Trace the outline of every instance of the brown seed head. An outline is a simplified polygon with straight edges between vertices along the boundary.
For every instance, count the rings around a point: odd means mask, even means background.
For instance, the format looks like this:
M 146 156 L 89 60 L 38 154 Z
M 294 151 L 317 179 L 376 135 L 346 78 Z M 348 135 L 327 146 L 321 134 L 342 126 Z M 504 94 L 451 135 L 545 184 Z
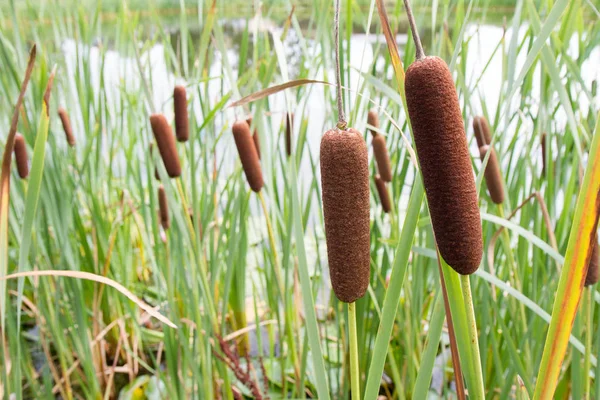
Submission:
M 167 199 L 164 187 L 163 185 L 160 185 L 158 189 L 159 210 L 160 222 L 164 230 L 168 230 L 170 226 L 170 221 L 168 205 Z
M 174 89 L 174 103 L 175 125 L 175 129 L 178 142 L 186 142 L 189 138 L 189 124 L 188 120 L 187 99 L 186 90 L 184 86 L 177 85 Z
M 261 155 L 260 144 L 259 136 L 256 128 L 255 126 L 252 136 L 259 160 L 261 159 Z M 254 118 L 250 117 L 245 120 L 250 128 L 252 125 L 253 119 Z
M 585 286 L 589 286 L 594 284 L 598 282 L 599 278 L 599 270 L 598 266 L 600 253 L 599 248 L 597 237 L 596 236 L 592 246 L 592 251 L 590 260 L 589 260 L 587 272 L 585 280 Z
M 291 155 L 292 147 L 292 142 L 293 124 L 294 114 L 292 113 L 287 113 L 286 118 L 286 132 L 285 141 L 286 153 L 288 157 Z
M 451 74 L 445 62 L 437 57 L 426 57 L 414 62 L 406 71 L 406 96 L 409 114 L 429 207 L 433 228 L 440 253 L 446 262 L 459 274 L 470 274 L 476 271 L 481 261 L 483 249 L 481 220 L 477 200 L 477 195 L 457 93 Z
M 547 150 L 546 147 L 546 136 L 547 136 L 545 132 L 543 132 L 540 139 L 541 148 L 542 162 L 542 175 L 546 176 L 546 154 Z
M 377 112 L 373 109 L 368 112 L 367 121 L 368 124 L 376 128 L 379 128 L 379 118 Z M 375 136 L 377 135 L 377 131 L 370 129 L 372 135 Z
M 486 145 L 479 148 L 481 161 L 483 162 L 488 151 L 490 151 L 490 155 L 488 161 L 484 174 L 485 179 L 489 194 L 492 200 L 496 204 L 502 204 L 504 197 L 503 181 L 499 163 L 494 148 Z
M 15 136 L 14 147 L 15 160 L 17 165 L 17 170 L 20 178 L 25 179 L 28 177 L 29 173 L 28 157 L 27 152 L 25 140 L 21 134 L 17 133 Z
M 255 192 L 259 192 L 262 188 L 264 184 L 260 162 L 254 141 L 250 132 L 250 128 L 245 120 L 239 120 L 234 123 L 232 130 L 240 159 L 248 182 L 251 188 Z
M 58 113 L 62 123 L 63 129 L 65 133 L 67 141 L 69 145 L 69 146 L 74 147 L 76 142 L 72 130 L 70 119 L 67 112 L 64 108 L 60 107 L 58 110 Z
M 375 182 L 380 200 L 382 208 L 385 213 L 389 213 L 391 210 L 391 202 L 389 192 L 385 182 L 379 175 L 375 175 Z
M 473 127 L 478 147 L 481 147 L 485 145 L 489 145 L 492 139 L 491 132 L 488 122 L 486 118 L 482 116 L 478 116 L 473 119 Z
M 350 303 L 362 297 L 368 288 L 370 276 L 370 225 L 369 208 L 370 198 L 368 156 L 366 144 L 361 134 L 355 130 L 350 128 L 344 131 L 332 130 L 327 131 L 322 138 L 320 148 L 320 160 L 323 208 L 330 277 L 334 292 L 340 301 Z
M 159 151 L 167 172 L 170 177 L 179 177 L 181 174 L 181 169 L 180 162 L 176 147 L 175 139 L 171 128 L 163 114 L 154 114 L 150 116 L 150 121 L 152 129 Z
M 385 182 L 391 182 L 392 178 L 392 174 L 390 160 L 386 144 L 385 136 L 378 134 L 374 134 L 372 141 L 373 149 L 374 154 L 377 165 L 378 170 L 381 177 Z

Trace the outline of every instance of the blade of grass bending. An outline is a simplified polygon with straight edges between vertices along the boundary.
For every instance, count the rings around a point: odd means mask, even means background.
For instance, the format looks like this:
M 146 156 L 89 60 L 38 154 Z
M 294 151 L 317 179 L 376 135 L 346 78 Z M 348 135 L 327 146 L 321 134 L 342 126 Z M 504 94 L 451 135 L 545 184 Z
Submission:
M 38 126 L 32 161 L 31 170 L 27 192 L 24 218 L 23 223 L 21 243 L 19 250 L 18 272 L 22 272 L 29 269 L 27 263 L 27 259 L 31 243 L 31 233 L 35 216 L 38 206 L 42 181 L 49 125 L 49 118 L 45 103 L 42 103 L 42 109 Z M 17 310 L 17 332 L 20 332 L 21 305 L 24 286 L 24 278 L 19 278 L 18 283 Z
M 441 336 L 445 315 L 442 297 L 439 293 L 436 297 L 435 303 L 431 318 L 429 322 L 429 329 L 427 339 L 417 377 L 413 391 L 413 399 L 423 399 L 427 398 L 427 394 L 429 389 L 434 365 Z
M 322 400 L 330 399 L 326 372 L 321 347 L 314 302 L 308 271 L 308 266 L 304 242 L 304 234 L 302 221 L 300 212 L 294 212 L 293 228 L 296 238 L 296 245 L 298 261 L 298 272 L 300 280 L 302 296 L 306 321 L 307 332 L 312 358 L 315 377 L 315 382 L 318 398 Z M 292 205 L 294 210 L 301 210 L 300 205 L 297 184 L 297 175 L 295 163 L 293 161 L 289 161 L 291 172 Z
M 36 46 L 34 45 L 31 50 L 27 67 L 18 99 L 16 103 L 11 122 L 10 130 L 6 142 L 2 160 L 2 169 L 0 179 L 0 329 L 3 337 L 2 341 L 4 342 L 4 327 L 6 286 L 6 282 L 1 279 L 7 274 L 8 268 L 8 228 L 9 224 L 8 217 L 9 200 L 10 192 L 10 171 L 14 141 L 16 133 L 20 109 L 33 68 L 36 56 Z
M 424 195 L 422 180 L 417 176 L 410 199 L 399 243 L 396 249 L 395 256 L 389 283 L 384 299 L 381 318 L 373 350 L 373 357 L 370 364 L 366 383 L 364 400 L 373 399 L 377 396 L 383 372 L 390 339 L 399 303 L 400 296 L 406 273 L 410 253 L 418 220 L 420 210 Z
M 567 348 L 572 327 L 581 295 L 587 266 L 591 255 L 591 242 L 595 240 L 600 204 L 600 119 L 597 122 L 588 158 L 588 163 L 579 195 L 571 228 L 564 264 L 560 277 L 553 308 L 552 317 L 547 335 L 534 394 L 534 399 L 550 399 L 554 395 L 561 367 Z
M 470 293 L 464 293 L 463 288 L 467 284 L 461 284 L 461 278 L 444 260 L 438 253 L 438 259 L 441 264 L 443 277 L 445 282 L 454 328 L 461 365 L 470 399 L 484 399 L 484 388 L 478 349 L 473 348 L 478 345 L 477 341 L 473 342 L 473 336 L 477 334 L 476 327 L 466 308 L 468 303 L 464 296 L 470 296 Z

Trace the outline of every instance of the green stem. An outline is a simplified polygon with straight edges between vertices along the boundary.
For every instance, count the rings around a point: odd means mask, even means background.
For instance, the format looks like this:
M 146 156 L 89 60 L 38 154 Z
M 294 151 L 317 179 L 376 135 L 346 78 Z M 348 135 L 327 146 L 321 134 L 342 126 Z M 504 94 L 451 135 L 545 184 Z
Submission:
M 484 398 L 484 390 L 483 377 L 478 339 L 478 334 L 473 304 L 469 275 L 461 275 L 461 286 L 463 293 L 464 303 L 466 311 L 467 321 L 467 327 L 471 344 L 471 353 L 473 365 L 475 368 L 475 377 L 478 381 L 475 388 L 469 388 L 472 393 L 473 391 L 473 398 Z
M 358 347 L 357 340 L 357 332 L 356 319 L 355 302 L 351 303 L 348 303 L 348 311 L 350 356 L 350 363 L 351 391 L 353 400 L 360 400 L 360 385 L 359 381 L 360 377 L 359 373 Z
M 588 400 L 591 399 L 591 381 L 590 377 L 591 363 L 592 339 L 593 306 L 593 291 L 592 287 L 587 287 L 585 290 L 586 293 L 584 307 L 585 305 L 586 331 L 586 341 L 584 359 L 585 386 L 584 399 Z

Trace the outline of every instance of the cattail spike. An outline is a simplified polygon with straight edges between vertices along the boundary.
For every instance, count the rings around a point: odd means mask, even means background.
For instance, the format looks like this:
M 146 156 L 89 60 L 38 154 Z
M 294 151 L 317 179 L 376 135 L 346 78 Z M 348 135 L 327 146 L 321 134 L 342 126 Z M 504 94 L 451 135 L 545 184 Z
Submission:
M 546 145 L 546 136 L 547 136 L 545 132 L 543 132 L 540 139 L 541 150 L 542 160 L 542 175 L 545 176 L 546 174 L 546 150 L 547 152 Z
M 375 175 L 375 182 L 382 208 L 385 213 L 389 213 L 391 210 L 391 202 L 389 192 L 385 182 L 379 175 Z
M 232 130 L 240 159 L 248 182 L 251 188 L 255 192 L 259 192 L 262 188 L 264 184 L 260 162 L 254 141 L 250 132 L 250 128 L 246 121 L 240 120 L 234 123 Z
M 21 134 L 17 133 L 15 136 L 14 147 L 15 160 L 17 165 L 17 170 L 20 178 L 25 179 L 28 177 L 29 173 L 28 157 L 27 152 L 25 140 Z
M 163 185 L 160 185 L 158 189 L 159 210 L 160 222 L 164 230 L 168 230 L 170 226 L 170 221 L 168 205 L 166 194 L 165 190 Z
M 176 147 L 175 139 L 171 128 L 163 114 L 154 114 L 150 116 L 150 121 L 153 133 L 162 159 L 169 176 L 173 178 L 181 176 L 181 167 L 179 158 Z
M 173 93 L 174 101 L 175 129 L 178 142 L 184 142 L 188 141 L 189 137 L 189 124 L 188 120 L 187 99 L 186 90 L 184 86 L 177 85 L 174 89 L 174 95 Z
M 285 141 L 286 153 L 288 157 L 291 156 L 292 146 L 293 121 L 294 117 L 294 113 L 287 113 L 286 118 L 286 130 Z
M 485 145 L 489 145 L 492 139 L 491 135 L 491 131 L 488 122 L 486 118 L 482 116 L 478 116 L 473 119 L 473 127 L 478 147 L 481 147 Z
M 58 110 L 58 112 L 66 137 L 68 143 L 70 147 L 74 147 L 76 143 L 75 137 L 74 136 L 72 130 L 70 119 L 67 112 L 64 108 L 60 107 Z
M 598 268 L 600 252 L 599 250 L 598 239 L 596 236 L 592 246 L 591 257 L 588 263 L 588 267 L 584 285 L 587 286 L 593 285 L 598 282 L 599 278 L 599 268 Z
M 256 150 L 259 160 L 261 159 L 261 153 L 259 136 L 256 127 L 254 127 L 253 135 L 252 136 L 253 140 Z M 253 118 L 251 117 L 250 117 L 246 119 L 246 121 L 249 127 L 252 127 Z
M 379 118 L 377 112 L 373 109 L 368 112 L 367 119 L 367 124 L 371 126 L 378 129 L 379 127 Z M 376 130 L 371 129 L 369 129 L 374 138 L 377 134 Z
M 382 180 L 386 182 L 392 182 L 392 173 L 390 160 L 387 148 L 386 141 L 384 135 L 376 134 L 373 138 L 372 142 L 374 155 L 377 165 L 378 170 Z
M 503 181 L 497 156 L 494 148 L 486 145 L 479 148 L 481 161 L 484 162 L 487 153 L 490 152 L 487 165 L 484 174 L 485 179 L 490 197 L 495 204 L 502 204 L 504 199 Z
M 344 131 L 334 130 L 327 131 L 322 138 L 320 148 L 320 157 L 323 209 L 330 276 L 334 293 L 340 301 L 350 303 L 362 297 L 368 288 L 370 276 L 370 191 L 369 184 L 368 151 L 362 135 L 356 130 L 350 128 Z
M 427 197 L 432 224 L 439 250 L 444 260 L 459 274 L 471 274 L 478 269 L 483 253 L 482 229 L 476 190 L 458 96 L 449 68 L 443 60 L 437 57 L 426 57 L 415 62 L 407 69 L 405 77 L 405 87 L 408 110 Z

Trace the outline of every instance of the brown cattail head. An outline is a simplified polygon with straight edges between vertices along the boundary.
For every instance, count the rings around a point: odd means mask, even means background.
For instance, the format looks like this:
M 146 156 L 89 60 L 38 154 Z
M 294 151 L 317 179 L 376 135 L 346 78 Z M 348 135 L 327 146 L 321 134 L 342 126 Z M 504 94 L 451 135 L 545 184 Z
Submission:
M 250 132 L 250 128 L 246 121 L 240 120 L 234 123 L 232 130 L 239 155 L 247 180 L 251 188 L 255 192 L 259 192 L 262 188 L 264 184 L 260 162 L 254 141 Z
M 256 128 L 255 128 L 252 136 L 259 160 L 261 159 L 261 155 L 260 144 L 258 133 Z M 253 119 L 254 118 L 250 117 L 245 120 L 250 128 L 252 125 Z
M 70 119 L 67 112 L 64 108 L 60 107 L 58 110 L 58 113 L 62 123 L 63 129 L 65 133 L 67 141 L 69 145 L 69 146 L 74 147 L 76 142 L 72 130 Z
M 184 86 L 177 85 L 174 89 L 174 103 L 175 125 L 175 129 L 178 142 L 186 142 L 189 138 L 189 124 L 188 120 L 187 99 L 186 90 Z
M 21 134 L 17 133 L 15 136 L 14 147 L 15 160 L 17 165 L 17 170 L 20 178 L 24 179 L 28 177 L 29 173 L 28 157 L 27 152 L 25 140 Z
M 322 138 L 320 148 L 320 159 L 323 207 L 326 239 L 330 276 L 334 293 L 340 301 L 350 303 L 362 297 L 368 288 L 370 276 L 370 219 L 369 215 L 370 201 L 368 154 L 366 144 L 361 134 L 352 128 L 341 131 L 336 129 L 327 131 Z
M 388 189 L 384 180 L 379 175 L 375 175 L 375 182 L 380 200 L 382 208 L 385 213 L 389 213 L 391 210 L 391 202 Z
M 496 204 L 502 204 L 504 197 L 503 181 L 497 156 L 494 148 L 487 145 L 485 145 L 479 148 L 481 161 L 483 162 L 489 150 L 490 153 L 484 175 L 489 194 L 492 200 Z
M 545 177 L 546 171 L 546 136 L 547 136 L 545 132 L 543 132 L 540 139 L 541 148 L 542 162 L 542 175 L 544 175 Z
M 374 110 L 370 110 L 368 113 L 367 119 L 367 123 L 371 126 L 376 127 L 374 128 L 379 128 L 379 118 L 377 112 Z M 377 135 L 377 131 L 370 129 L 372 135 L 375 136 Z
M 414 62 L 407 70 L 405 87 L 407 104 L 426 193 L 434 232 L 440 253 L 446 262 L 459 274 L 470 274 L 476 271 L 481 261 L 483 249 L 481 220 L 477 200 L 477 195 L 457 93 L 450 71 L 444 61 L 437 57 L 425 57 Z
M 176 147 L 175 139 L 171 128 L 163 114 L 154 114 L 150 116 L 150 121 L 152 129 L 159 151 L 167 172 L 170 177 L 179 177 L 181 174 L 181 169 L 180 162 Z
M 292 147 L 292 141 L 293 125 L 294 113 L 287 113 L 286 118 L 286 130 L 285 141 L 286 153 L 288 157 L 291 155 Z
M 379 174 L 382 180 L 386 182 L 391 182 L 392 178 L 392 174 L 390 160 L 386 144 L 385 136 L 375 133 L 372 140 L 373 150 Z
M 158 189 L 159 210 L 160 222 L 164 230 L 168 230 L 170 226 L 170 220 L 167 199 L 165 190 L 163 185 L 160 185 Z
M 492 139 L 491 135 L 491 131 L 488 122 L 486 118 L 482 116 L 478 116 L 473 119 L 473 127 L 478 147 L 481 147 L 485 145 L 489 145 Z
M 598 238 L 596 237 L 592 244 L 592 248 L 591 257 L 588 263 L 588 267 L 584 285 L 589 286 L 594 284 L 598 282 L 599 278 L 599 270 L 598 266 L 600 253 L 599 251 Z

